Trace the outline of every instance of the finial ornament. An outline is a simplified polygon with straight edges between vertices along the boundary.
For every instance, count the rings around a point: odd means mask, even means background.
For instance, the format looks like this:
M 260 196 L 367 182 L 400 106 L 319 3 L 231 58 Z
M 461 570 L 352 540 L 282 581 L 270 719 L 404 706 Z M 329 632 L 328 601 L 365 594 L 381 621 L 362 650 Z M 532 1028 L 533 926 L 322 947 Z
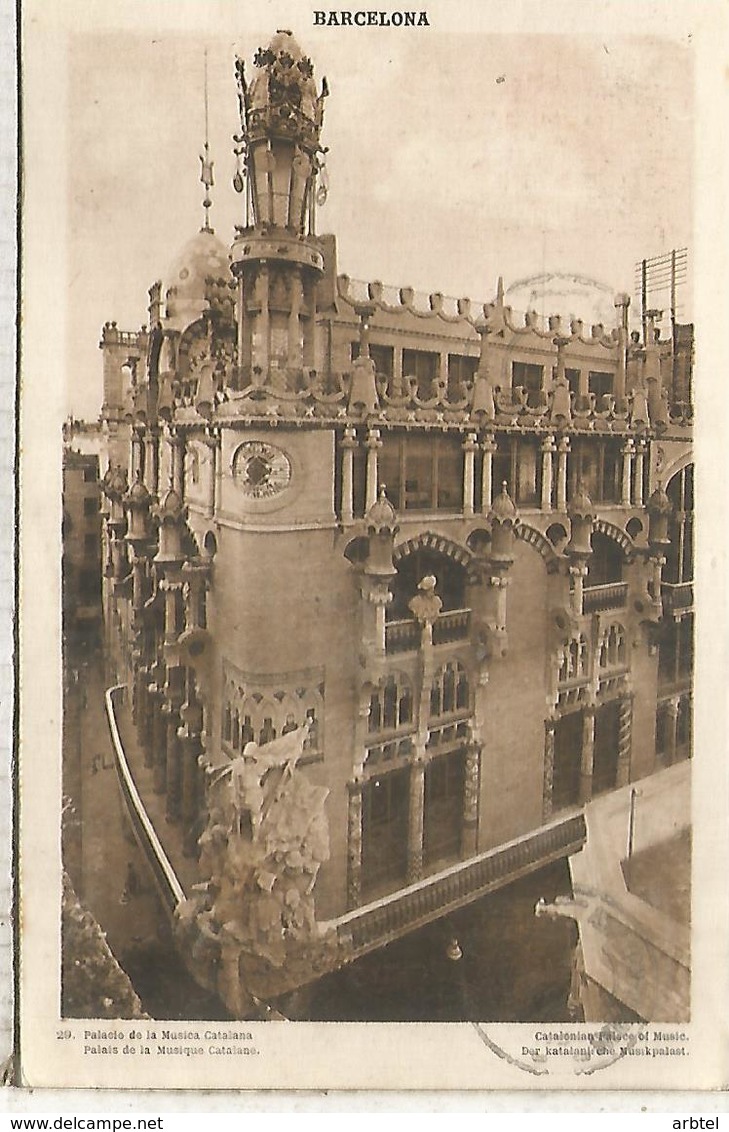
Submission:
M 213 169 L 214 162 L 209 157 L 209 121 L 207 47 L 204 53 L 204 99 L 205 121 L 204 152 L 200 155 L 201 167 L 200 181 L 205 187 L 205 195 L 203 200 L 204 220 L 203 231 L 213 232 L 209 219 L 209 211 L 212 206 L 210 191 L 214 184 Z

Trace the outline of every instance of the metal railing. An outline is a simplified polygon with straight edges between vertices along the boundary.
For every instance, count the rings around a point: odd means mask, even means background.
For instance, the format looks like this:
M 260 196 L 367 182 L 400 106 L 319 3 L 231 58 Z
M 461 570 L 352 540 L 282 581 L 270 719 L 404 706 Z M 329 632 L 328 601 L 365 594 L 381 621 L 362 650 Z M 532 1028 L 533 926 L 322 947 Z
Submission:
M 551 862 L 581 849 L 586 839 L 586 826 L 583 814 L 578 813 L 464 863 L 460 863 L 368 905 L 354 910 L 332 922 L 342 940 L 358 954 L 363 954 L 465 905 Z
M 627 603 L 628 583 L 624 582 L 617 582 L 583 588 L 583 610 L 584 614 L 624 608 Z
M 168 912 L 174 914 L 175 909 L 186 897 L 181 885 L 156 833 L 134 781 L 121 739 L 115 711 L 115 701 L 125 689 L 125 685 L 118 685 L 107 690 L 105 694 L 105 706 L 115 757 L 115 764 L 119 783 L 135 838 L 152 871 L 157 889 Z

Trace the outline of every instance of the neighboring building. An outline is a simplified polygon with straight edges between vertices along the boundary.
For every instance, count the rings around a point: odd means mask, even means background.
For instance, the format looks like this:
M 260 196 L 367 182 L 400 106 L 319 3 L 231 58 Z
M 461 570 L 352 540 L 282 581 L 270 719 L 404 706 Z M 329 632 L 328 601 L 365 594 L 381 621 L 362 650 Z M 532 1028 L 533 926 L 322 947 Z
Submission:
M 245 221 L 228 250 L 205 222 L 150 294 L 148 327 L 133 333 L 105 324 L 103 432 L 107 444 L 104 615 L 111 665 L 128 687 L 137 734 L 169 819 L 157 832 L 173 858 L 178 834 L 198 864 L 202 887 L 184 904 L 180 939 L 194 970 L 242 1014 L 255 995 L 275 995 L 582 846 L 582 807 L 592 796 L 636 780 L 689 751 L 692 580 L 691 328 L 662 341 L 649 313 L 645 342 L 629 332 L 627 295 L 615 298 L 615 327 L 528 317 L 519 326 L 499 286 L 494 300 L 483 306 L 353 281 L 338 271 L 335 238 L 315 234 L 324 105 L 307 59 L 287 32 L 256 54 L 253 82 L 238 67 L 242 139 L 237 187 L 245 194 Z
M 85 454 L 66 446 L 63 455 L 63 617 L 64 639 L 67 650 L 79 646 L 83 647 L 89 640 L 97 638 L 101 619 L 101 534 L 99 456 L 91 453 Z

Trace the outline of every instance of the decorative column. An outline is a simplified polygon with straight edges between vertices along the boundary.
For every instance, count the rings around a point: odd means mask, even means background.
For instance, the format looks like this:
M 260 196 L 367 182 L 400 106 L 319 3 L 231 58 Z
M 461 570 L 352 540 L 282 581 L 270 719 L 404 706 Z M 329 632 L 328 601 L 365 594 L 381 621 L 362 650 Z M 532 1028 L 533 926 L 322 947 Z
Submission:
M 353 463 L 354 451 L 358 444 L 355 429 L 351 426 L 346 426 L 341 443 L 342 455 L 342 488 L 341 519 L 344 524 L 350 524 L 354 518 L 353 469 Z
M 671 765 L 676 761 L 677 741 L 677 731 L 680 696 L 673 696 L 666 704 L 667 727 L 666 728 L 666 748 L 665 753 L 667 765 Z
M 508 493 L 506 481 L 503 481 L 501 493 L 494 500 L 488 515 L 492 537 L 488 560 L 489 580 L 489 610 L 487 617 L 488 652 L 490 656 L 505 656 L 507 651 L 507 588 L 509 583 L 508 572 L 514 560 L 514 546 L 518 516 L 516 508 Z
M 348 838 L 347 909 L 351 910 L 359 906 L 361 898 L 362 850 L 363 820 L 363 801 L 362 797 L 363 783 L 359 779 L 348 784 L 348 812 L 347 816 Z
M 634 441 L 629 437 L 622 449 L 623 462 L 622 473 L 622 495 L 621 502 L 623 506 L 628 507 L 631 505 L 631 494 L 632 464 L 634 448 Z
M 181 753 L 178 742 L 178 731 L 180 727 L 179 706 L 176 697 L 169 699 L 165 706 L 166 722 L 166 820 L 171 823 L 176 823 L 181 819 L 182 781 Z M 168 683 L 169 683 L 175 670 L 171 668 L 168 672 Z
M 618 346 L 614 393 L 618 410 L 622 411 L 625 404 L 627 381 L 627 355 L 629 336 L 629 308 L 631 300 L 628 294 L 622 293 L 616 296 L 614 303 L 618 317 Z
M 159 455 L 158 444 L 159 434 L 157 430 L 150 426 L 146 430 L 144 443 L 145 449 L 144 467 L 145 471 L 145 482 L 151 494 L 156 495 L 158 491 L 159 469 Z
M 558 454 L 557 477 L 556 491 L 557 497 L 557 510 L 562 512 L 566 511 L 567 507 L 568 456 L 570 451 L 570 442 L 568 437 L 562 436 L 559 440 L 557 450 Z
M 421 879 L 423 871 L 424 794 L 425 774 L 425 761 L 418 755 L 411 764 L 410 770 L 409 793 L 409 817 L 407 859 L 407 883 L 411 884 Z
M 397 398 L 403 396 L 402 349 L 398 346 L 393 347 L 393 366 L 392 389 L 392 396 Z
M 382 445 L 380 438 L 380 431 L 374 427 L 368 430 L 365 446 L 367 450 L 366 481 L 366 488 L 365 509 L 369 510 L 376 503 L 378 496 L 378 452 Z
M 388 500 L 383 485 L 376 503 L 369 509 L 365 517 L 368 537 L 368 554 L 364 564 L 361 591 L 363 600 L 362 639 L 367 651 L 372 658 L 384 658 L 386 650 L 385 610 L 392 598 L 389 588 L 390 579 L 397 573 L 392 561 L 394 540 L 399 529 L 394 509 Z
M 290 307 L 288 322 L 287 362 L 289 368 L 297 369 L 303 365 L 301 334 L 301 277 L 300 270 L 293 266 L 290 270 L 289 285 Z
M 171 477 L 171 484 L 172 488 L 181 499 L 184 492 L 184 460 L 185 440 L 183 435 L 178 430 L 172 430 L 170 434 L 170 443 L 171 451 L 170 455 L 172 472 Z
M 475 453 L 478 448 L 476 433 L 468 433 L 462 445 L 464 454 L 463 502 L 463 515 L 469 517 L 473 515 L 475 508 L 474 504 L 475 484 L 474 478 L 475 468 Z
M 552 511 L 553 505 L 553 455 L 556 451 L 556 447 L 553 434 L 547 434 L 542 444 L 542 474 L 541 497 L 541 509 L 546 512 Z
M 543 821 L 547 821 L 552 813 L 552 799 L 555 752 L 555 720 L 549 719 L 545 724 L 544 768 L 543 775 Z
M 200 805 L 200 770 L 198 760 L 203 751 L 201 739 L 202 721 L 202 712 L 200 704 L 194 700 L 182 704 L 181 715 L 183 722 L 178 732 L 178 741 L 180 746 L 182 767 L 181 780 L 181 816 L 183 827 L 183 851 L 186 856 L 195 856 L 197 851 L 198 825 Z
M 131 428 L 129 479 L 133 481 L 143 477 L 144 471 L 144 426 L 136 424 Z
M 253 363 L 262 370 L 264 385 L 267 380 L 270 362 L 269 270 L 268 265 L 265 261 L 261 262 L 256 283 L 257 297 L 260 308 L 257 317 L 257 348 Z
M 303 293 L 307 316 L 304 321 L 303 334 L 303 367 L 311 369 L 317 366 L 317 319 L 315 279 L 307 272 L 303 275 Z
M 630 781 L 630 771 L 632 740 L 632 711 L 633 705 L 631 696 L 625 696 L 620 700 L 619 713 L 618 758 L 616 786 L 621 787 L 627 785 Z
M 155 686 L 153 695 L 152 742 L 153 785 L 154 792 L 158 794 L 164 793 L 166 788 L 167 740 L 166 730 L 167 722 L 163 697 L 163 688 Z
M 481 510 L 483 514 L 487 514 L 492 505 L 493 487 L 493 456 L 497 449 L 497 444 L 493 434 L 488 434 L 482 442 L 481 446 L 483 455 L 482 468 L 482 495 Z
M 647 508 L 649 515 L 649 534 L 650 560 L 653 566 L 653 576 L 651 584 L 651 595 L 654 602 L 661 603 L 662 569 L 666 561 L 665 552 L 670 543 L 668 529 L 669 519 L 673 509 L 670 501 L 663 487 L 659 484 L 651 495 L 647 503 Z
M 571 537 L 566 549 L 570 564 L 569 569 L 571 580 L 570 594 L 572 614 L 576 617 L 581 617 L 583 613 L 583 599 L 584 579 L 587 574 L 587 561 L 592 553 L 591 536 L 595 512 L 591 501 L 581 480 L 569 505 L 569 514 L 571 522 Z
M 636 447 L 635 458 L 634 481 L 633 504 L 637 507 L 643 507 L 643 502 L 644 461 L 646 450 L 645 444 L 639 441 Z
M 463 811 L 462 854 L 463 858 L 475 855 L 478 845 L 478 827 L 481 745 L 472 736 L 466 749 L 465 764 Z
M 210 472 L 207 488 L 206 514 L 209 519 L 215 515 L 218 490 L 220 453 L 220 429 L 215 426 L 208 426 L 205 435 L 205 442 L 209 450 Z
M 590 801 L 592 794 L 592 784 L 594 757 L 595 727 L 595 706 L 589 706 L 584 709 L 583 720 L 582 748 L 580 774 L 580 803 L 584 804 Z

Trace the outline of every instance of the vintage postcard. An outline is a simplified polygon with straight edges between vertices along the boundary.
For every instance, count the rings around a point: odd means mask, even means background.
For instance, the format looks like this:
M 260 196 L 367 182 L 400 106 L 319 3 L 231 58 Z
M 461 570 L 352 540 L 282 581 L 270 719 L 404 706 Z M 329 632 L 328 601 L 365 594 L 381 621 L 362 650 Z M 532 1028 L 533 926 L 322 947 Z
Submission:
M 714 1089 L 727 1085 L 726 696 L 721 360 L 715 341 L 726 275 L 722 140 L 726 14 L 714 3 L 429 3 L 413 9 L 319 9 L 304 3 L 23 2 L 21 16 L 23 138 L 20 589 L 21 1081 L 37 1087 L 520 1090 Z

